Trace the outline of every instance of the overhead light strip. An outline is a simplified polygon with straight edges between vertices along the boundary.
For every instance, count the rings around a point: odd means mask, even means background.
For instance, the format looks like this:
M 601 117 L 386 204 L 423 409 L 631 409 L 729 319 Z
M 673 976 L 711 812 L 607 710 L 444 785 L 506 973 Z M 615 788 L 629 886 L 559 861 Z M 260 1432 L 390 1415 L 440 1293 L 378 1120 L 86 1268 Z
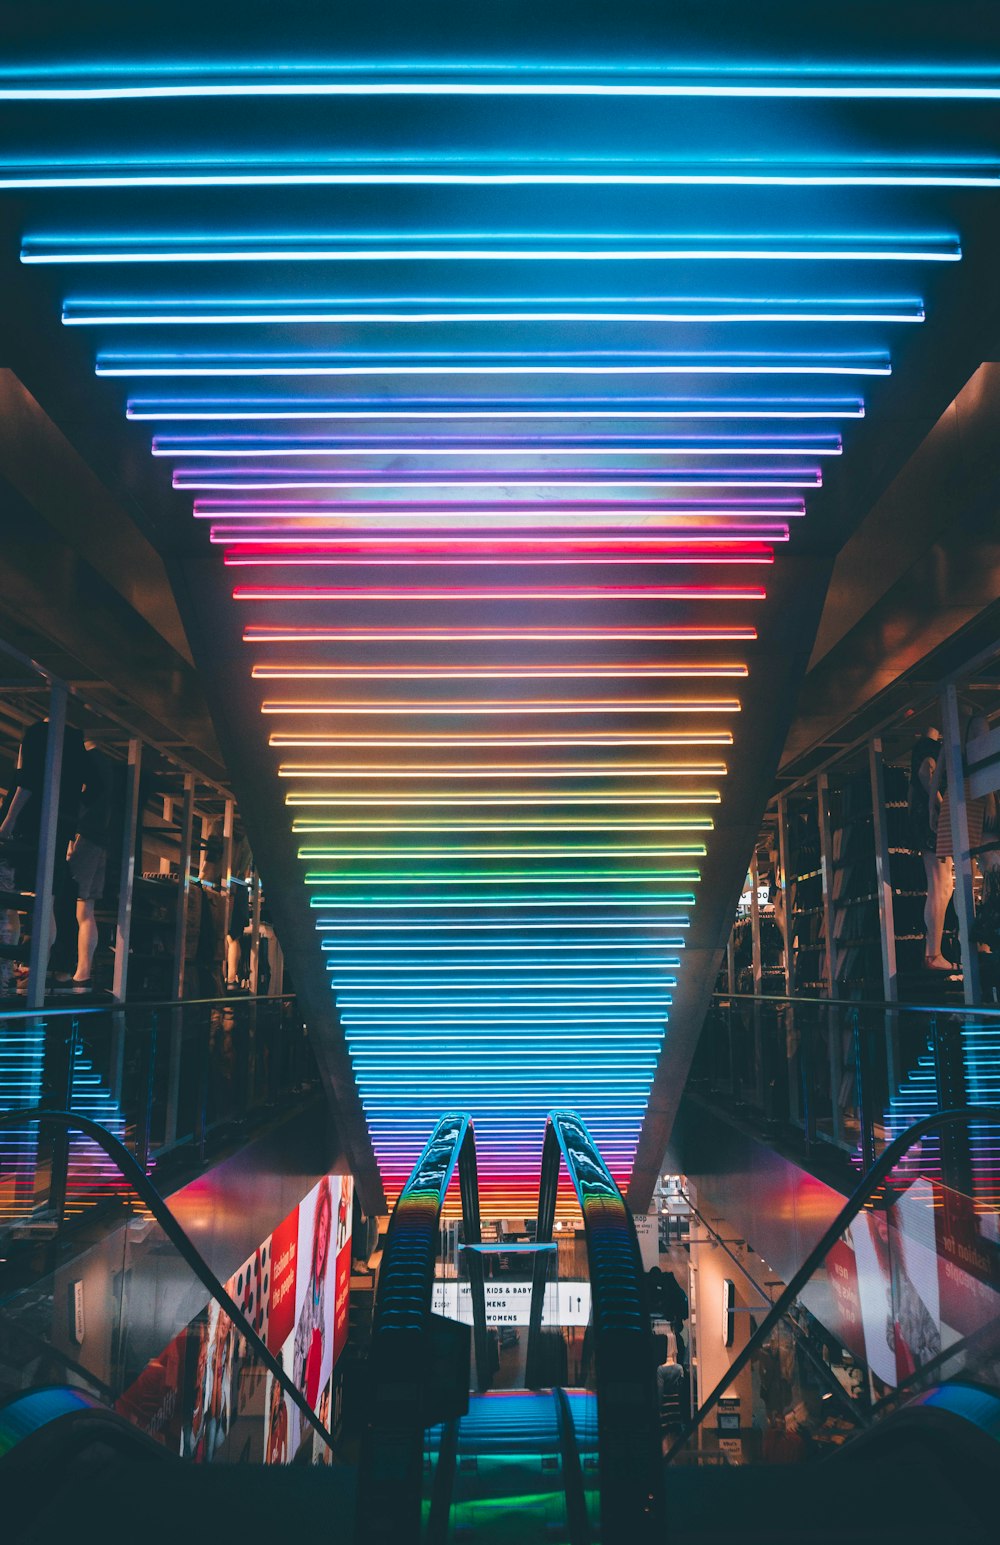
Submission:
M 224 233 L 38 234 L 24 236 L 20 256 L 26 264 L 95 265 L 194 263 L 355 262 L 667 262 L 747 262 L 958 262 L 963 254 L 956 235 L 942 232 L 774 233 L 753 238 L 737 233 L 657 234 L 524 233 L 467 232 L 328 234 L 291 231 L 248 235 Z
M 130 398 L 126 408 L 127 418 L 137 421 L 197 422 L 313 421 L 444 421 L 450 426 L 463 421 L 631 420 L 710 419 L 752 421 L 864 418 L 864 402 L 855 398 L 677 398 L 591 399 L 576 397 L 559 401 L 550 397 L 501 402 L 474 398 L 398 400 L 388 406 L 382 398 L 366 401 L 281 396 L 270 398 Z
M 599 98 L 644 97 L 924 101 L 990 101 L 1000 99 L 1000 71 L 980 64 L 883 66 L 758 62 L 710 67 L 683 64 L 653 68 L 626 60 L 611 66 L 578 63 L 535 65 L 521 61 L 501 63 L 476 59 L 421 64 L 362 61 L 333 64 L 284 58 L 274 62 L 230 60 L 195 66 L 188 61 L 64 66 L 45 69 L 9 66 L 0 71 L 0 101 L 80 101 L 255 97 L 566 97 Z
M 855 298 L 815 299 L 724 296 L 607 298 L 578 296 L 527 298 L 386 297 L 382 299 L 359 297 L 276 298 L 260 295 L 241 298 L 219 296 L 198 299 L 179 296 L 160 299 L 72 297 L 63 302 L 62 321 L 67 326 L 167 326 L 308 324 L 391 325 L 395 326 L 485 323 L 727 323 L 765 322 L 909 324 L 925 320 L 924 302 L 916 298 Z

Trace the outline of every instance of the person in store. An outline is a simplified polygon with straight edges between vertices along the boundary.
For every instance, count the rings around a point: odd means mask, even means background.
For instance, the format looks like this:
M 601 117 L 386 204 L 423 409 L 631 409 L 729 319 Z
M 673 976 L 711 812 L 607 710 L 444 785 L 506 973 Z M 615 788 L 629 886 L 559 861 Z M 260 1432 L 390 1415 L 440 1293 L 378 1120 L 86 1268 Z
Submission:
M 658 1399 L 662 1425 L 669 1426 L 681 1422 L 685 1409 L 685 1398 L 688 1380 L 687 1372 L 679 1359 L 677 1338 L 672 1330 L 668 1330 L 666 1339 L 667 1347 L 665 1358 L 656 1371 Z
M 911 753 L 908 801 L 911 843 L 922 856 L 925 871 L 927 891 L 924 913 L 925 935 L 925 969 L 953 973 L 954 966 L 941 952 L 945 918 L 949 901 L 954 890 L 954 868 L 950 848 L 950 819 L 947 828 L 947 847 L 939 852 L 939 814 L 942 802 L 940 790 L 943 768 L 943 749 L 941 733 L 935 728 L 929 728 L 917 741 Z

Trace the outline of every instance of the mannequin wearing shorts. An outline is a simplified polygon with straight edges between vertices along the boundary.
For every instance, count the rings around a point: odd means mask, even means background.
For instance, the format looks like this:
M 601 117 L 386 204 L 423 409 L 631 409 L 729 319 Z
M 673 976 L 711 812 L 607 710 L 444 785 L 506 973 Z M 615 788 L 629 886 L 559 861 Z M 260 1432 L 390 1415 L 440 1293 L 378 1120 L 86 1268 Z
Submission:
M 49 726 L 47 720 L 40 720 L 28 727 L 19 750 L 16 775 L 0 812 L 0 843 L 8 850 L 1 855 L 14 871 L 14 889 L 24 892 L 34 889 L 40 834 L 41 801 Z M 67 723 L 64 731 L 53 877 L 53 911 L 49 921 L 50 945 L 57 944 L 56 915 L 61 915 L 60 902 L 71 895 L 71 882 L 65 858 L 67 842 L 72 835 L 83 784 L 85 751 L 83 737 L 79 729 Z M 61 931 L 58 940 L 60 954 L 65 955 Z
M 937 832 L 941 805 L 939 764 L 943 765 L 943 747 L 939 730 L 931 729 L 917 743 L 911 755 L 909 810 L 913 844 L 921 853 L 925 870 L 927 893 L 924 911 L 925 935 L 925 968 L 932 971 L 952 972 L 952 964 L 941 953 L 945 917 L 954 886 L 954 872 L 950 849 L 939 855 Z
M 75 994 L 92 991 L 92 967 L 99 937 L 94 905 L 103 897 L 105 887 L 108 831 L 110 812 L 111 770 L 105 756 L 88 740 L 84 761 L 84 785 L 81 795 L 78 828 L 67 849 L 67 861 L 77 891 L 76 914 L 78 930 L 76 972 L 64 991 Z

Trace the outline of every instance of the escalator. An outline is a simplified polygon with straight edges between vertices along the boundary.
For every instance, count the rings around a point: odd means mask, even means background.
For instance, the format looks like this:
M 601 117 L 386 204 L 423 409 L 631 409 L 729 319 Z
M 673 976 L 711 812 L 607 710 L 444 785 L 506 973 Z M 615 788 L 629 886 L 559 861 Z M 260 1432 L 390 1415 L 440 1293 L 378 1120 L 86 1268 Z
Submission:
M 432 1428 L 426 1438 L 436 1480 L 425 1536 L 426 1545 L 443 1545 L 448 1538 L 500 1541 L 508 1539 L 534 1545 L 555 1542 L 578 1545 L 591 1537 L 584 1482 L 584 1465 L 594 1457 L 593 1395 L 585 1390 L 556 1389 L 543 1391 L 501 1390 L 470 1396 L 468 1413 L 449 1427 Z
M 368 1545 L 418 1537 L 421 1512 L 427 1512 L 431 1539 L 457 1539 L 518 1520 L 531 1537 L 634 1545 L 662 1538 L 661 1448 L 652 1339 L 641 1260 L 631 1216 L 583 1121 L 573 1112 L 553 1110 L 545 1127 L 536 1229 L 531 1245 L 530 1309 L 522 1391 L 488 1393 L 493 1373 L 489 1360 L 474 1138 L 468 1116 L 451 1112 L 440 1119 L 400 1196 L 384 1247 L 368 1369 L 369 1405 L 359 1476 L 358 1540 Z M 547 1262 L 552 1251 L 559 1176 L 564 1163 L 583 1217 L 592 1304 L 593 1393 L 550 1388 L 553 1344 L 544 1323 Z M 453 1333 L 444 1341 L 448 1374 L 434 1358 L 434 1317 L 430 1312 L 440 1213 L 456 1168 L 460 1179 L 472 1320 L 466 1343 L 469 1372 L 465 1390 L 473 1383 L 471 1345 L 475 1342 L 475 1395 L 463 1394 L 453 1373 L 457 1343 Z M 424 1452 L 424 1431 L 440 1428 L 429 1455 Z M 434 1476 L 428 1499 L 425 1476 Z
M 58 1273 L 79 1268 L 49 1241 L 23 1247 L 55 1267 L 0 1303 L 0 1479 L 6 1538 L 28 1544 L 139 1532 L 152 1544 L 317 1532 L 365 1545 L 384 1540 L 444 1545 L 505 1540 L 616 1544 L 627 1541 L 722 1542 L 958 1541 L 972 1545 L 992 1538 L 992 1503 L 1000 1473 L 1000 1400 L 994 1376 L 999 1349 L 996 1313 L 908 1374 L 841 1442 L 812 1444 L 816 1463 L 725 1464 L 713 1420 L 782 1321 L 815 1298 L 830 1252 L 871 1208 L 902 1205 L 891 1187 L 899 1159 L 932 1125 L 924 1121 L 885 1152 L 679 1438 L 661 1445 L 651 1335 L 632 1220 L 582 1121 L 571 1112 L 552 1112 L 546 1131 L 535 1238 L 526 1250 L 532 1290 L 521 1388 L 493 1388 L 473 1133 L 467 1115 L 452 1112 L 439 1120 L 399 1199 L 384 1246 L 365 1386 L 365 1416 L 359 1454 L 345 1455 L 118 1140 L 83 1118 L 36 1110 L 0 1120 L 84 1132 L 115 1163 L 133 1191 L 124 1233 L 155 1243 L 159 1270 L 176 1292 L 231 1317 L 238 1334 L 239 1442 L 215 1464 L 188 1464 L 136 1429 L 120 1396 L 142 1350 L 140 1304 L 126 1324 L 123 1274 L 113 1382 L 99 1381 L 44 1329 Z M 583 1214 L 592 1298 L 590 1388 L 553 1387 L 552 1333 L 544 1317 L 544 1253 L 551 1250 L 557 1178 L 564 1164 Z M 431 1313 L 441 1204 L 457 1171 L 462 1197 L 471 1319 L 466 1325 Z M 311 1436 L 293 1464 L 265 1464 L 269 1397 L 277 1386 Z M 938 1124 L 999 1121 L 1000 1111 L 980 1107 L 930 1118 Z M 814 1404 L 823 1417 L 835 1407 L 823 1391 Z

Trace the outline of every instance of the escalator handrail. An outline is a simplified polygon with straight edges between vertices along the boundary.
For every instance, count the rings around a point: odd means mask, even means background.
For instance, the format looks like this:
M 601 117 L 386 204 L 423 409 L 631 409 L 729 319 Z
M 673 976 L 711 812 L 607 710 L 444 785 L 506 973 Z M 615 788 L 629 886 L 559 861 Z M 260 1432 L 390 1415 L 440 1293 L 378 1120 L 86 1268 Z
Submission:
M 667 1452 L 664 1462 L 669 1462 L 687 1443 L 735 1379 L 758 1352 L 777 1325 L 785 1316 L 830 1251 L 857 1216 L 874 1197 L 897 1163 L 921 1137 L 942 1127 L 975 1122 L 1000 1124 L 1000 1104 L 984 1104 L 958 1107 L 933 1113 L 912 1124 L 896 1137 L 862 1179 L 779 1296 L 758 1328 L 730 1365 L 726 1373 Z
M 53 1125 L 65 1131 L 77 1130 L 98 1144 L 117 1167 L 123 1178 L 139 1196 L 165 1235 L 213 1298 L 218 1302 L 285 1393 L 331 1450 L 335 1447 L 333 1434 L 322 1424 L 305 1397 L 297 1388 L 192 1242 L 131 1152 L 106 1128 L 79 1113 L 36 1107 L 0 1112 L 0 1129 L 32 1123 Z
M 631 1545 L 661 1537 L 663 1507 L 661 1445 L 652 1338 L 642 1263 L 633 1218 L 583 1119 L 573 1110 L 550 1111 L 543 1142 L 536 1243 L 552 1241 L 560 1163 L 564 1159 L 583 1216 L 592 1298 L 592 1320 L 597 1378 L 598 1463 L 600 1479 L 601 1536 L 606 1545 Z M 541 1322 L 544 1298 L 544 1257 L 538 1256 L 533 1277 L 529 1330 L 527 1383 L 540 1379 Z
M 575 1424 L 570 1403 L 565 1389 L 556 1386 L 552 1391 L 556 1409 L 562 1464 L 568 1536 L 569 1545 L 590 1545 L 591 1534 L 583 1473 Z
M 96 1003 L 88 1002 L 46 1005 L 40 1008 L 0 1008 L 0 1023 L 92 1017 L 100 1015 L 143 1015 L 154 1012 L 188 1010 L 208 1007 L 224 1009 L 232 1009 L 252 1004 L 282 1004 L 296 1001 L 296 993 L 270 994 L 231 993 L 220 997 L 161 1000 L 134 999 L 130 1001 L 115 999 Z
M 433 1300 L 434 1267 L 438 1249 L 441 1211 L 457 1165 L 459 1173 L 467 1245 L 481 1243 L 474 1127 L 469 1113 L 454 1109 L 440 1116 L 395 1204 L 382 1252 L 368 1360 L 367 1413 L 362 1434 L 355 1539 L 362 1544 L 418 1537 L 423 1475 L 423 1431 L 426 1424 L 425 1385 Z M 475 1250 L 468 1257 L 479 1373 L 486 1372 L 485 1299 L 482 1258 Z

